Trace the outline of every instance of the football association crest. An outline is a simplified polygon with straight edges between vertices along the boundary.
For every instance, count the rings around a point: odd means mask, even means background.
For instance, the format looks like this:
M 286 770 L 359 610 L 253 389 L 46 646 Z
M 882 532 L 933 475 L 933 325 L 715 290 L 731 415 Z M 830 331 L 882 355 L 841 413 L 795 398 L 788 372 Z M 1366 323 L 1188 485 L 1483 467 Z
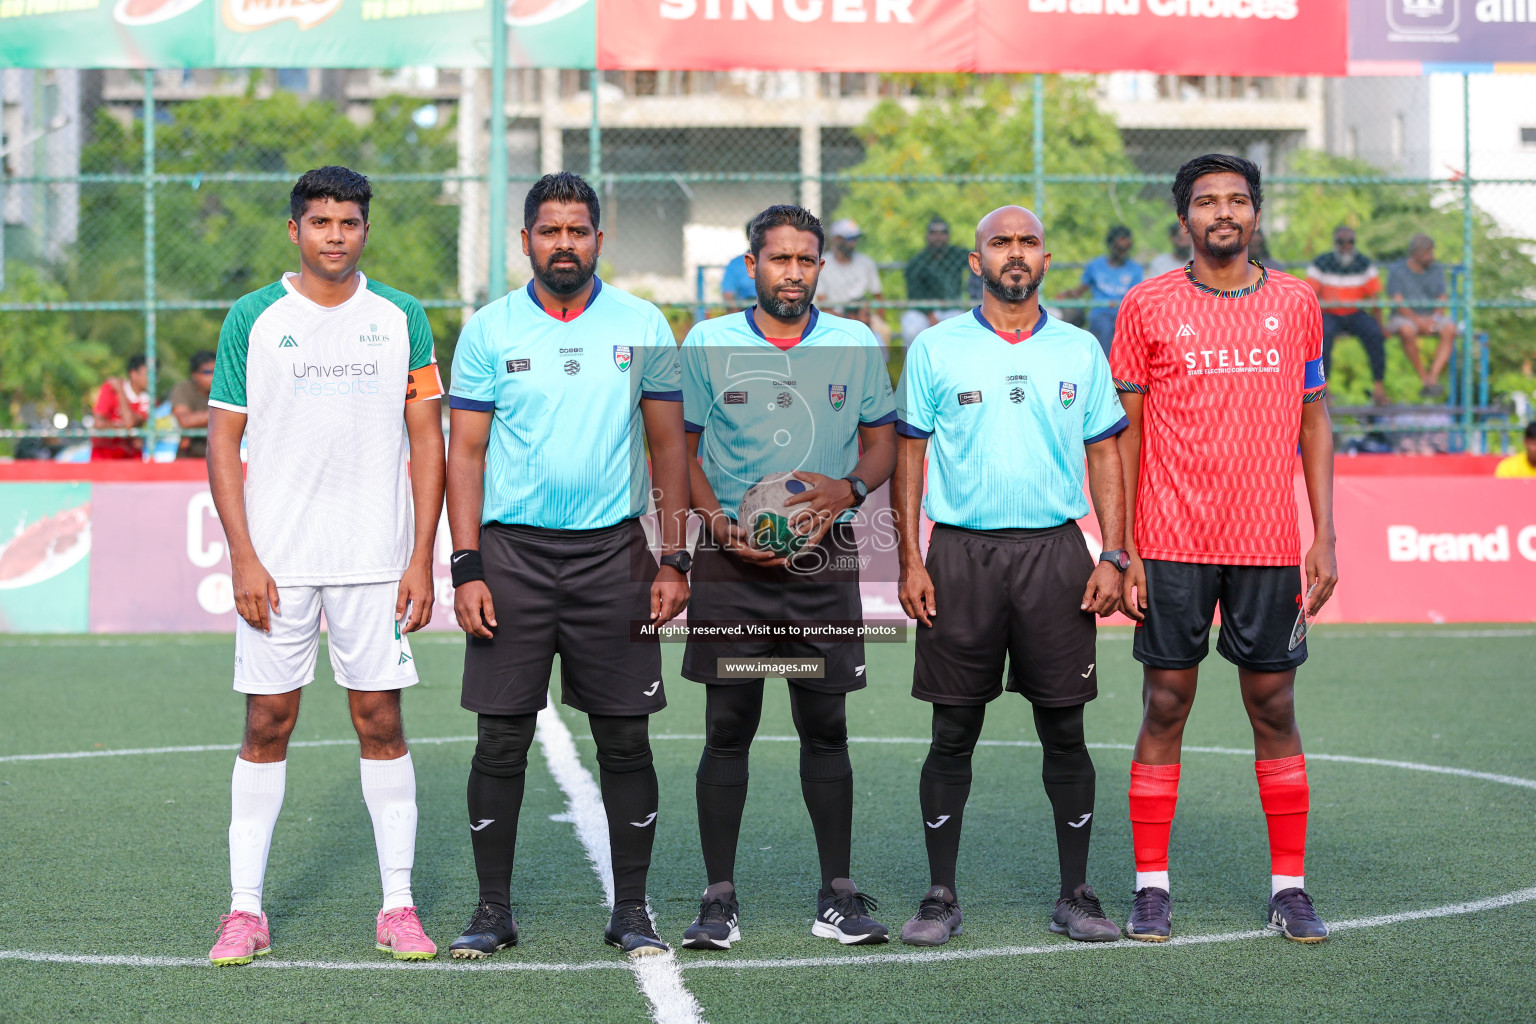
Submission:
M 845 404 L 846 398 L 846 385 L 829 385 L 828 387 L 830 404 L 834 411 L 841 411 Z
M 632 361 L 632 346 L 613 346 L 613 356 L 614 362 L 619 371 L 623 372 L 627 372 L 631 365 Z
M 1059 396 L 1063 409 L 1069 409 L 1075 401 L 1077 390 L 1077 386 L 1075 383 L 1062 381 L 1059 385 Z

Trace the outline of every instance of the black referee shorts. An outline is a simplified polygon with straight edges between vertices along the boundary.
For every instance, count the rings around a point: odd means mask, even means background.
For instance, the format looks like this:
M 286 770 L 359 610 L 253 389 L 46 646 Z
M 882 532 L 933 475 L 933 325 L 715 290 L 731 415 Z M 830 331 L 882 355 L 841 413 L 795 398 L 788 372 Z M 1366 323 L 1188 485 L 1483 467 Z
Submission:
M 1286 650 L 1302 599 L 1301 572 L 1298 566 L 1243 566 L 1194 563 L 1146 559 L 1147 601 L 1145 620 L 1136 627 L 1132 654 L 1140 663 L 1153 668 L 1184 669 L 1196 666 L 1207 656 L 1209 635 L 1216 608 L 1220 606 L 1222 622 L 1216 652 L 1238 667 L 1259 672 L 1284 672 L 1298 667 L 1308 658 L 1305 640 L 1293 651 Z
M 918 624 L 913 696 L 936 704 L 981 705 L 1002 694 L 1004 661 L 1009 662 L 1006 688 L 1043 707 L 1072 707 L 1093 699 L 1097 694 L 1095 617 L 1079 608 L 1094 564 L 1077 524 L 1070 522 L 1043 530 L 969 530 L 939 524 L 933 530 L 925 565 L 934 584 L 937 612 L 931 628 Z
M 751 565 L 709 544 L 700 544 L 692 571 L 688 613 L 690 621 L 743 622 L 786 620 L 802 623 L 862 622 L 856 540 L 851 523 L 836 523 L 815 551 L 807 551 L 795 563 L 810 570 L 803 573 L 784 568 Z M 866 686 L 864 641 L 860 638 L 847 641 L 816 639 L 804 641 L 749 640 L 722 642 L 688 638 L 681 675 L 699 683 L 728 685 L 762 680 L 717 674 L 718 658 L 823 658 L 824 678 L 796 678 L 795 684 L 811 691 L 838 694 L 860 689 Z
M 483 526 L 479 545 L 498 623 L 492 639 L 467 637 L 461 706 L 477 714 L 523 715 L 544 709 L 555 654 L 560 655 L 562 703 L 585 713 L 612 716 L 635 716 L 655 713 L 666 707 L 658 638 L 632 638 L 630 622 L 650 620 L 650 588 L 658 569 L 638 519 L 631 519 L 610 528 L 570 531 L 491 523 Z

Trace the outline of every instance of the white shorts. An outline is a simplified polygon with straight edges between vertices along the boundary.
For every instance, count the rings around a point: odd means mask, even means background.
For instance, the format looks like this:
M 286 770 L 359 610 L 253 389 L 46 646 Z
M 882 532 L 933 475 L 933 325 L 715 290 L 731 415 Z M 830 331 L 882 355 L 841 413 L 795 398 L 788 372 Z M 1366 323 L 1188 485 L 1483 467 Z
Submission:
M 408 639 L 399 630 L 395 614 L 399 582 L 387 582 L 352 585 L 279 587 L 281 613 L 270 614 L 271 633 L 262 633 L 237 616 L 233 688 L 241 693 L 273 695 L 290 692 L 308 684 L 314 678 L 323 610 L 327 626 L 330 660 L 337 683 L 351 690 L 380 691 L 404 688 L 419 681 Z

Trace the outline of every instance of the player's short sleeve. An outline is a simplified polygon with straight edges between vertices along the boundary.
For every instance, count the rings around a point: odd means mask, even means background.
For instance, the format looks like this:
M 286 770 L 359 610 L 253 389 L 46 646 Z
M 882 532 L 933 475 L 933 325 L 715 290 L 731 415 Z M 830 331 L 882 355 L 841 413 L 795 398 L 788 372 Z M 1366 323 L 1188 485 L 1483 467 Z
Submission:
M 1302 325 L 1302 344 L 1305 364 L 1303 378 L 1303 403 L 1319 401 L 1327 391 L 1323 354 L 1323 337 L 1322 314 L 1319 302 L 1315 294 L 1305 294 L 1300 297 L 1303 306 Z
M 859 414 L 860 425 L 870 427 L 894 423 L 897 418 L 894 391 L 883 355 L 883 350 L 867 326 L 863 331 L 867 342 L 861 349 L 864 365 L 861 402 Z
M 1124 298 L 1117 315 L 1111 351 L 1108 361 L 1114 387 L 1119 391 L 1145 394 L 1150 384 L 1150 352 L 1140 293 L 1134 289 Z
M 443 385 L 437 364 L 433 334 L 424 310 L 416 299 L 402 295 L 399 304 L 406 316 L 410 347 L 409 369 L 406 400 L 407 404 L 428 400 L 440 400 L 443 394 Z
M 1128 420 L 1120 401 L 1116 383 L 1111 374 L 1109 363 L 1096 343 L 1090 346 L 1092 359 L 1083 418 L 1083 438 L 1086 445 L 1112 438 L 1128 427 Z
M 226 316 L 221 329 L 215 359 L 215 371 L 209 398 L 209 406 L 242 413 L 247 412 L 247 360 L 250 334 L 254 321 L 245 302 L 236 303 Z
M 679 348 L 669 322 L 659 309 L 651 307 L 649 311 L 650 323 L 641 363 L 641 397 L 647 399 L 682 402 L 685 398 L 682 389 Z
M 679 351 L 684 422 L 685 430 L 692 433 L 703 433 L 713 404 L 713 394 L 708 355 L 699 326 L 695 326 L 690 332 Z
M 919 338 L 908 351 L 896 391 L 897 430 L 900 435 L 921 439 L 931 436 L 936 424 L 933 372 L 927 346 Z
M 495 410 L 496 384 L 497 380 L 494 351 L 486 336 L 487 311 L 495 307 L 487 307 L 471 317 L 462 330 L 454 354 L 449 395 L 449 408 L 473 411 L 489 412 Z

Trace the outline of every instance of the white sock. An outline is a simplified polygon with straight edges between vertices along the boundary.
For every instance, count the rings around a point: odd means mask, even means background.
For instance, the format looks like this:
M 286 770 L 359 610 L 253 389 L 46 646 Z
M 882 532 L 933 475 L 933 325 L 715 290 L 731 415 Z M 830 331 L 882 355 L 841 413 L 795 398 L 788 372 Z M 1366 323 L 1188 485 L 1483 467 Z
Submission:
M 1169 872 L 1165 870 L 1148 872 L 1136 871 L 1135 876 L 1135 891 L 1139 891 L 1144 888 L 1153 887 L 1162 889 L 1171 892 L 1169 885 Z
M 417 826 L 416 787 L 411 754 L 393 760 L 361 760 L 362 791 L 372 819 L 383 892 L 382 907 L 385 911 L 413 905 L 411 879 Z
M 287 761 L 256 763 L 237 757 L 232 775 L 231 794 L 231 820 L 228 833 L 232 897 L 231 912 L 242 911 L 260 914 L 265 870 L 273 832 L 284 798 Z
M 1287 888 L 1305 888 L 1305 880 L 1304 876 L 1277 875 L 1272 875 L 1272 896 Z

